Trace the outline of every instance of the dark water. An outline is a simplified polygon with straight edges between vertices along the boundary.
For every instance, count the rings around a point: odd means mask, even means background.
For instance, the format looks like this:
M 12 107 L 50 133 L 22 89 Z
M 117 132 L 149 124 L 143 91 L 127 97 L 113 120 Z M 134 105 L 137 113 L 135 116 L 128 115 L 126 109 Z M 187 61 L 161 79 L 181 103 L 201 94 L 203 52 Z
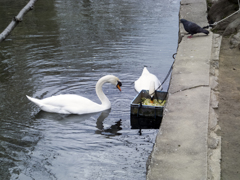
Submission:
M 19 179 L 23 180 L 34 179 L 115 179 L 145 179 L 146 169 L 146 161 L 154 143 L 157 130 L 151 129 L 142 130 L 142 135 L 139 135 L 138 130 L 131 129 L 130 122 L 130 103 L 136 95 L 133 82 L 140 76 L 144 65 L 162 81 L 166 75 L 172 63 L 172 54 L 176 52 L 178 37 L 178 22 L 179 0 L 164 0 L 160 1 L 152 0 L 144 1 L 126 0 L 113 1 L 79 0 L 37 1 L 34 10 L 25 15 L 23 22 L 19 24 L 6 41 L 0 43 L 0 175 L 1 179 Z M 108 74 L 113 74 L 120 78 L 123 84 L 121 93 L 111 85 L 106 84 L 103 89 L 112 104 L 112 110 L 101 113 L 80 116 L 74 115 L 69 116 L 42 112 L 35 105 L 28 101 L 25 95 L 41 98 L 59 94 L 70 93 L 82 95 L 99 103 L 94 89 L 97 79 Z M 0 5 L 0 32 L 4 29 L 11 20 L 29 0 L 1 0 Z M 165 91 L 168 86 L 168 80 L 164 85 Z

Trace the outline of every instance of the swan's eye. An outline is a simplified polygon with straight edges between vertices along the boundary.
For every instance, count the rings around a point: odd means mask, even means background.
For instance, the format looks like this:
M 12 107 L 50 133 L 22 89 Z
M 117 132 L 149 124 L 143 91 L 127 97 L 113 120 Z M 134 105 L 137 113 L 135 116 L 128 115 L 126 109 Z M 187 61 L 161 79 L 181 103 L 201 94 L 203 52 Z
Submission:
M 122 86 L 122 84 L 119 80 L 117 85 Z

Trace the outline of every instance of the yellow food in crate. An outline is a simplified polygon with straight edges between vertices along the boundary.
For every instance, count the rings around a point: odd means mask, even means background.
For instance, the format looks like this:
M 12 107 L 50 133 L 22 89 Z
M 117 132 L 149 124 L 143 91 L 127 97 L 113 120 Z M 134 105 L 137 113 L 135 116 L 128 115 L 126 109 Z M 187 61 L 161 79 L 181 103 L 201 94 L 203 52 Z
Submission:
M 166 102 L 166 100 L 160 100 L 154 99 L 152 104 L 150 101 L 152 101 L 148 98 L 142 98 L 141 101 L 142 105 L 157 106 L 164 106 L 164 105 Z

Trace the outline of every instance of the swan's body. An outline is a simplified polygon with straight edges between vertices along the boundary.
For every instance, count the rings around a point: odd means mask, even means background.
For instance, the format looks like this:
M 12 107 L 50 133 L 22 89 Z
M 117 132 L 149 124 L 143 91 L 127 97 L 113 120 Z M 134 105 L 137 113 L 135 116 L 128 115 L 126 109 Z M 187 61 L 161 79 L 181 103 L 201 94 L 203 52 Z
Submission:
M 111 108 L 111 104 L 109 100 L 103 92 L 102 89 L 103 84 L 107 82 L 117 86 L 117 87 L 121 92 L 121 87 L 120 89 L 121 84 L 120 80 L 116 77 L 112 75 L 107 75 L 99 79 L 96 85 L 96 93 L 100 100 L 102 104 L 99 104 L 92 101 L 84 97 L 72 94 L 67 94 L 54 96 L 46 98 L 41 100 L 37 99 L 27 96 L 28 99 L 40 107 L 43 111 L 56 113 L 67 114 L 84 114 L 98 112 L 106 110 Z
M 139 92 L 142 90 L 149 90 L 149 94 L 150 94 L 152 98 L 154 94 L 156 89 L 159 88 L 159 90 L 162 90 L 162 87 L 160 82 L 158 78 L 153 74 L 148 71 L 146 67 L 144 67 L 142 74 L 139 78 L 139 79 L 135 81 L 135 89 L 138 93 Z

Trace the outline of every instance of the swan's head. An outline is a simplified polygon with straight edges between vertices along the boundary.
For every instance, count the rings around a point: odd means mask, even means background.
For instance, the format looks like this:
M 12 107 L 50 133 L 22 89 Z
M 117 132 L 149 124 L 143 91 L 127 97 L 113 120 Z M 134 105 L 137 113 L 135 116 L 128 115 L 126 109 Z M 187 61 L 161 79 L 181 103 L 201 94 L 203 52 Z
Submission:
M 116 85 L 116 86 L 121 92 L 121 88 L 122 84 L 120 80 L 116 77 L 115 76 L 115 80 L 112 82 L 111 83 L 115 85 Z
M 121 92 L 121 88 L 119 88 L 123 85 L 122 84 L 119 80 L 116 86 Z
M 112 84 L 115 85 L 121 92 L 121 88 L 122 84 L 120 80 L 119 81 L 119 77 L 118 79 L 117 77 L 112 75 L 108 75 L 107 77 L 107 81 Z

